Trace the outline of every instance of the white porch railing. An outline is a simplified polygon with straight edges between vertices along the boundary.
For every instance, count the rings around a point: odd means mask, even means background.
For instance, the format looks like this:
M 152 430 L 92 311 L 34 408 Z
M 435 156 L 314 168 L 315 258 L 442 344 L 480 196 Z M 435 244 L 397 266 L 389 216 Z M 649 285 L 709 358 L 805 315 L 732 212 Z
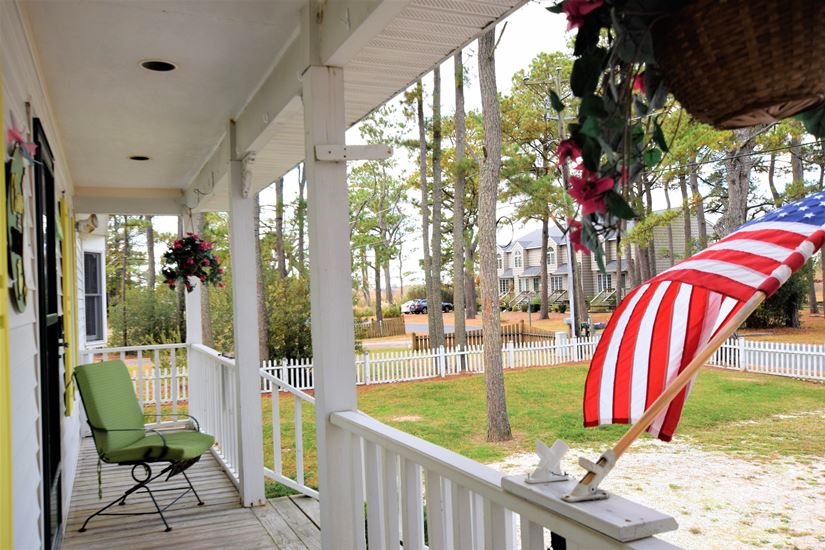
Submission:
M 654 537 L 657 533 L 677 528 L 672 518 L 616 496 L 603 503 L 570 504 L 571 515 L 578 515 L 576 520 L 503 489 L 504 474 L 463 456 L 388 426 L 358 411 L 332 413 L 331 422 L 351 434 L 351 451 L 354 461 L 351 506 L 336 513 L 352 513 L 357 535 L 356 547 L 364 547 L 365 537 L 378 548 L 397 548 L 401 540 L 405 549 L 425 549 L 425 528 L 428 548 L 466 548 L 500 550 L 537 550 L 547 548 L 546 530 L 565 538 L 569 550 L 618 548 L 661 549 L 675 547 Z
M 179 401 L 187 401 L 189 397 L 188 368 L 186 349 L 187 345 L 183 343 L 124 347 L 94 348 L 80 350 L 80 363 L 90 363 L 112 359 L 122 359 L 128 366 L 137 397 L 141 406 L 154 405 L 156 414 L 161 415 L 163 404 L 171 404 L 171 412 L 176 414 Z
M 303 430 L 303 402 L 314 405 L 315 401 L 314 397 L 307 394 L 296 387 L 269 373 L 265 369 L 261 369 L 260 375 L 263 382 L 271 389 L 271 420 L 273 455 L 273 461 L 271 469 L 265 463 L 264 476 L 303 494 L 313 497 L 318 499 L 318 492 L 305 484 L 305 477 L 306 467 L 304 459 Z M 295 478 L 291 478 L 285 475 L 283 467 L 283 452 L 280 407 L 280 391 L 286 392 L 293 397 L 294 411 L 294 430 Z
M 729 339 L 711 358 L 707 364 L 713 366 L 757 373 L 789 377 L 805 380 L 825 381 L 825 345 L 755 341 L 740 337 Z
M 217 444 L 210 450 L 228 474 L 231 480 L 238 486 L 240 481 L 239 464 L 239 433 L 237 378 L 235 371 L 236 367 L 234 359 L 227 358 L 211 348 L 197 344 L 191 344 L 189 358 L 190 368 L 199 374 L 190 379 L 191 398 L 189 405 L 190 413 L 198 419 L 202 431 L 214 435 Z

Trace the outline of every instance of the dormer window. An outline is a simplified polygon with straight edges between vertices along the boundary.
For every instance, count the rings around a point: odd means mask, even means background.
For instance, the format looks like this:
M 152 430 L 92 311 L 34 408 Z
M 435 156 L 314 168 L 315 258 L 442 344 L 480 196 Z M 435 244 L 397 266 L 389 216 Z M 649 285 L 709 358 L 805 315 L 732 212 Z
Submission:
M 503 269 L 503 259 L 501 253 L 497 253 L 497 267 L 499 270 Z
M 514 254 L 514 267 L 517 268 L 521 268 L 523 264 L 522 259 L 522 253 L 520 250 L 516 250 Z
M 547 264 L 548 266 L 555 265 L 556 261 L 556 253 L 555 249 L 551 248 L 548 248 L 547 255 Z

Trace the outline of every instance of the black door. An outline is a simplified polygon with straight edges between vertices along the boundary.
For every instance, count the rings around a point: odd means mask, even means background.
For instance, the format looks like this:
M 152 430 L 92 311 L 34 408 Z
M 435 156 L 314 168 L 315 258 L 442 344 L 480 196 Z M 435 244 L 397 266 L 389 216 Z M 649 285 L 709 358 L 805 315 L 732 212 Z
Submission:
M 63 324 L 59 309 L 57 258 L 57 219 L 54 173 L 54 160 L 41 124 L 37 118 L 34 123 L 34 137 L 37 148 L 35 168 L 36 229 L 37 235 L 37 265 L 41 406 L 41 433 L 44 527 L 43 539 L 45 548 L 55 548 L 59 547 L 62 521 L 61 466 L 61 422 L 62 410 L 61 395 L 62 377 L 60 371 L 60 356 L 63 337 Z

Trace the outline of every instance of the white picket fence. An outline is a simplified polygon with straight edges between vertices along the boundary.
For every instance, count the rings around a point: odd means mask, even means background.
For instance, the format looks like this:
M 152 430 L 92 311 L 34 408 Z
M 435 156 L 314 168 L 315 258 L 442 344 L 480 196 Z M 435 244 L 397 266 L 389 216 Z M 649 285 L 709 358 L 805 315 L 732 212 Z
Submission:
M 825 381 L 825 345 L 758 341 L 740 337 L 729 339 L 711 358 L 707 364 L 713 366 L 750 372 L 782 376 L 814 381 Z
M 483 373 L 483 346 L 469 346 L 465 349 L 440 348 L 429 350 L 400 350 L 396 352 L 366 353 L 356 356 L 356 381 L 358 385 L 382 384 L 444 377 L 467 373 Z M 521 344 L 507 343 L 502 350 L 502 361 L 505 369 L 552 365 L 590 360 L 598 341 L 598 337 L 556 340 L 555 341 L 529 342 Z M 314 389 L 314 373 L 311 359 L 264 361 L 262 372 L 286 382 L 301 391 Z M 262 379 L 262 392 L 270 393 L 273 385 L 268 379 Z

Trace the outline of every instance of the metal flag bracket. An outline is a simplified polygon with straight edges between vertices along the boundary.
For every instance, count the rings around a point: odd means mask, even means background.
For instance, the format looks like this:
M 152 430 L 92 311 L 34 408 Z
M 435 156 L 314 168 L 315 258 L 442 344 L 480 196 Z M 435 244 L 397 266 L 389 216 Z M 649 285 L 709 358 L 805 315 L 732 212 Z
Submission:
M 543 442 L 537 439 L 536 444 L 537 448 L 536 452 L 540 459 L 539 463 L 535 470 L 526 477 L 525 482 L 531 484 L 565 481 L 569 479 L 568 474 L 562 472 L 561 464 L 561 460 L 565 454 L 569 451 L 569 447 L 564 441 L 557 439 L 550 448 Z
M 608 494 L 606 491 L 599 489 L 599 485 L 604 478 L 612 469 L 615 465 L 616 461 L 616 455 L 613 448 L 605 451 L 595 463 L 584 457 L 580 457 L 579 462 L 580 466 L 589 472 L 575 487 L 569 494 L 563 496 L 562 499 L 567 502 L 579 502 L 597 500 L 602 500 L 608 498 Z

